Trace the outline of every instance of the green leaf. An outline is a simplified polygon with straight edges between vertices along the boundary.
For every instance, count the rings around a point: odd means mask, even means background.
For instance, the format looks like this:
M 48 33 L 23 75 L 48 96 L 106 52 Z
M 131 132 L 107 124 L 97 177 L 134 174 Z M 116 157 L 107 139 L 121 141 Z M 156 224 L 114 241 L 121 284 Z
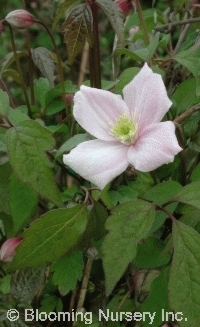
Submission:
M 23 226 L 24 227 L 35 211 L 37 207 L 38 200 L 38 196 L 36 192 L 35 192 L 27 185 L 21 182 L 14 173 L 11 176 L 9 188 L 9 201 L 10 211 L 12 216 L 13 226 L 13 230 L 16 235 L 20 230 Z
M 82 277 L 84 266 L 83 260 L 81 252 L 74 252 L 70 255 L 62 258 L 51 265 L 50 271 L 54 272 L 53 277 L 53 283 L 58 286 L 59 291 L 62 296 L 64 296 L 70 292 L 68 291 L 75 289 L 78 280 L 80 281 Z
M 93 16 L 90 7 L 87 3 L 85 4 L 81 4 L 73 8 L 71 12 L 62 26 L 62 30 L 65 32 L 64 36 L 64 40 L 67 46 L 68 54 L 69 64 L 72 64 L 75 58 L 82 50 L 85 44 L 86 39 L 91 47 L 93 44 L 93 37 L 92 28 Z
M 4 71 L 7 70 L 10 65 L 15 62 L 15 56 L 13 52 L 8 53 L 5 57 L 5 59 L 1 65 L 1 71 L 0 75 L 4 74 Z M 27 59 L 27 53 L 24 51 L 17 51 L 17 55 L 19 60 L 22 57 L 26 57 Z
M 148 232 L 155 218 L 155 211 L 151 204 L 141 200 L 134 200 L 118 206 L 112 211 L 112 216 L 107 221 L 106 227 L 109 231 L 109 233 L 106 237 L 103 246 L 103 252 L 104 256 L 103 261 L 106 279 L 106 291 L 109 296 L 113 288 L 124 272 L 128 265 L 135 257 L 137 250 L 137 243 L 142 239 L 143 239 Z
M 147 48 L 144 48 L 133 51 L 132 51 L 128 49 L 124 48 L 122 49 L 118 49 L 115 51 L 115 55 L 124 55 L 135 61 L 142 61 L 140 62 L 146 61 L 148 60 L 149 54 Z
M 40 103 L 42 107 L 45 107 L 46 105 L 46 96 L 47 94 L 51 89 L 49 82 L 46 78 L 40 78 L 39 80 L 35 80 L 34 83 L 34 89 L 35 95 L 37 99 Z
M 7 116 L 10 106 L 9 103 L 9 98 L 7 94 L 7 93 L 0 89 L 0 115 Z
M 3 277 L 2 277 L 0 281 L 0 292 L 4 294 L 5 296 L 5 294 L 9 294 L 10 292 L 11 276 L 12 275 L 7 275 Z
M 199 209 L 200 209 L 200 182 L 194 182 L 196 183 L 191 183 L 183 188 L 177 193 L 175 198 L 173 199 L 176 201 L 191 205 Z
M 181 52 L 177 54 L 174 58 L 175 60 L 184 66 L 196 77 L 200 76 L 199 75 L 199 70 L 200 66 L 199 63 L 200 49 L 198 49 L 194 51 L 193 47 L 189 49 Z
M 143 196 L 146 200 L 152 201 L 157 204 L 160 205 L 161 205 L 170 200 L 174 198 L 178 192 L 182 189 L 182 185 L 175 181 L 167 181 L 156 185 L 147 191 Z
M 82 234 L 83 234 L 87 224 L 87 214 L 86 207 L 81 205 L 74 206 L 76 207 L 54 210 L 50 211 L 42 216 L 41 219 L 37 219 L 24 233 L 22 236 L 25 240 L 17 247 L 17 252 L 11 264 L 11 269 L 17 269 L 25 267 L 30 267 L 43 264 L 47 262 L 53 262 L 65 253 L 70 251 L 73 246 L 77 243 Z
M 41 305 L 39 311 L 40 312 L 44 312 L 48 314 L 51 312 L 57 312 L 62 311 L 63 308 L 62 299 L 57 296 L 53 294 L 54 295 L 49 295 L 46 297 L 41 301 Z
M 134 264 L 139 268 L 148 268 L 148 269 L 162 266 L 166 264 L 170 261 L 171 257 L 172 256 L 168 253 L 163 253 L 165 246 L 164 242 L 154 237 L 149 237 L 142 243 L 138 244 L 138 249 L 136 257 L 134 260 Z
M 0 165 L 0 213 L 3 212 L 7 214 L 8 215 L 10 214 L 9 201 L 9 195 L 8 188 L 10 175 L 12 171 L 11 170 L 9 163 L 5 163 L 2 165 Z
M 17 70 L 11 69 L 6 69 L 8 70 L 4 70 L 3 75 L 5 75 L 9 77 L 11 77 L 11 79 L 12 79 L 17 83 L 21 85 L 21 81 L 20 76 Z
M 54 140 L 49 131 L 38 123 L 30 120 L 21 122 L 18 126 L 9 129 L 6 133 L 6 141 L 10 159 L 10 164 L 20 180 L 24 183 L 29 185 L 33 190 L 46 198 L 56 205 L 62 207 L 62 203 L 59 192 L 55 183 L 51 169 L 49 167 L 45 151 L 52 149 L 54 146 Z
M 196 81 L 194 78 L 190 78 L 183 82 L 179 85 L 177 87 L 171 98 L 173 102 L 173 105 L 176 106 L 176 111 L 177 115 L 185 111 L 186 109 L 191 107 L 199 102 L 199 97 L 197 97 L 196 92 Z
M 8 113 L 8 118 L 12 125 L 15 126 L 22 122 L 22 121 L 29 120 L 30 120 L 30 118 L 24 111 L 20 110 L 20 106 L 19 108 L 15 108 L 15 109 L 10 108 L 9 112 Z
M 55 158 L 57 158 L 64 154 L 65 152 L 69 152 L 70 151 L 79 144 L 86 141 L 90 140 L 90 138 L 88 134 L 86 133 L 82 134 L 76 134 L 76 135 L 72 137 L 68 140 L 57 150 Z
M 184 205 L 181 209 L 179 213 L 183 214 L 182 215 L 180 219 L 181 222 L 193 228 L 195 228 L 195 227 L 200 220 L 200 209 L 198 209 L 189 205 Z
M 54 78 L 55 80 L 54 73 L 54 68 L 55 68 L 53 59 L 52 58 L 51 52 L 45 48 L 41 47 L 37 47 L 39 48 L 31 49 L 32 58 L 34 63 L 45 77 L 47 78 L 51 87 L 53 88 L 54 84 Z
M 156 34 L 154 38 L 150 44 L 146 47 L 142 47 L 139 49 L 134 50 L 130 49 L 118 49 L 115 51 L 115 55 L 125 55 L 131 59 L 137 61 L 148 61 L 152 58 L 157 47 L 159 43 L 159 37 L 160 33 L 156 33 Z
M 45 114 L 48 115 L 53 115 L 63 110 L 65 106 L 63 101 L 61 100 L 54 100 L 54 101 L 47 105 L 45 109 Z
M 198 164 L 193 171 L 191 175 L 191 181 L 194 182 L 200 181 L 200 164 Z
M 45 276 L 46 268 L 44 267 L 40 267 L 38 268 L 29 268 L 21 270 L 17 272 L 12 276 L 11 285 L 10 296 L 18 303 L 31 303 L 32 300 L 35 294 L 40 290 L 43 285 L 45 281 Z
M 163 322 L 162 314 L 162 310 L 167 311 L 171 311 L 169 310 L 168 301 L 168 283 L 169 269 L 167 268 L 166 267 L 156 279 L 154 279 L 151 285 L 150 292 L 147 298 L 140 308 L 142 312 L 147 312 L 151 313 L 152 318 L 154 312 L 155 314 L 153 321 L 153 326 L 160 326 Z M 148 316 L 148 318 L 143 321 L 143 327 L 150 326 L 148 325 L 152 324 Z
M 116 86 L 115 88 L 115 92 L 118 93 L 122 94 L 122 91 L 125 86 L 130 82 L 131 82 L 134 77 L 139 73 L 140 69 L 137 67 L 132 67 L 124 70 L 123 72 L 119 77 L 119 81 Z
M 77 1 L 74 0 L 63 0 L 59 5 L 56 12 L 54 19 L 53 27 L 55 27 L 56 23 L 59 21 L 60 17 L 64 15 L 65 13 L 69 8 L 71 6 Z
M 96 0 L 96 2 L 101 8 L 107 16 L 115 32 L 116 33 L 121 44 L 124 44 L 124 29 L 123 18 L 122 13 L 119 6 L 114 2 L 111 0 Z
M 194 230 L 190 227 L 178 221 L 173 224 L 173 236 L 174 252 L 172 264 L 170 273 L 169 290 L 169 303 L 171 308 L 176 312 L 182 312 L 183 315 L 181 323 L 180 322 L 181 327 L 186 327 L 190 326 L 195 327 L 199 327 L 200 313 L 199 309 L 200 307 L 200 278 L 199 280 L 200 272 L 200 235 Z

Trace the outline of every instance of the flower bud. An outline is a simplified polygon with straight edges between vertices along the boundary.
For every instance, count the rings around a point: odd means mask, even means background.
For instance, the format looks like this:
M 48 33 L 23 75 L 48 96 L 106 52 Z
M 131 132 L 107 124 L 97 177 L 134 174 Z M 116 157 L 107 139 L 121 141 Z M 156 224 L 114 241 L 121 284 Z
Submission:
M 19 28 L 27 28 L 32 25 L 35 21 L 35 19 L 32 14 L 31 14 L 25 10 L 21 9 L 20 9 L 13 11 L 8 14 L 5 18 L 5 22 L 6 20 L 11 26 Z
M 115 0 L 115 4 L 116 2 L 121 9 L 125 15 L 128 15 L 131 11 L 133 7 L 133 2 L 130 0 Z
M 22 240 L 23 239 L 18 237 L 14 237 L 5 241 L 2 245 L 0 251 L 0 260 L 3 261 L 7 262 L 12 261 L 12 259 L 15 253 L 15 250 Z

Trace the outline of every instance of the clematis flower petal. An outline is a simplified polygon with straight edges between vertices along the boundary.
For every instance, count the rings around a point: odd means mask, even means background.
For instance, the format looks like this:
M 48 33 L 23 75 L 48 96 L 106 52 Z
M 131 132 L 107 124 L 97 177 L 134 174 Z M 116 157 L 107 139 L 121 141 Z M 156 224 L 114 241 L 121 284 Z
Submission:
M 146 63 L 141 70 L 129 84 L 123 89 L 124 99 L 131 112 L 134 112 L 134 118 L 138 124 L 139 128 L 138 133 L 142 132 L 145 127 L 150 125 L 154 123 L 160 122 L 163 117 L 170 107 L 172 103 L 169 99 L 163 82 L 161 76 L 158 74 L 153 73 Z
M 74 101 L 74 110 L 73 114 L 78 123 L 89 133 L 97 138 L 101 140 L 108 141 L 116 141 L 116 138 L 109 134 L 111 126 L 118 118 L 118 117 L 124 113 L 127 113 L 129 116 L 129 111 L 125 103 L 120 96 L 114 94 L 108 91 L 82 86 L 79 91 L 75 94 Z
M 157 123 L 150 126 L 146 128 L 145 133 L 138 139 L 134 145 L 129 148 L 128 153 L 128 161 L 138 170 L 143 172 L 147 172 L 155 169 L 164 164 L 170 163 L 174 160 L 174 156 L 182 150 L 182 149 L 178 144 L 175 133 L 175 126 L 170 120 L 165 122 Z
M 84 178 L 97 185 L 101 190 L 113 179 L 120 174 L 126 169 L 128 165 L 127 154 L 128 147 L 118 142 L 107 142 L 100 140 L 90 140 L 92 141 L 87 141 L 80 144 L 67 155 L 63 155 L 63 162 L 68 165 Z

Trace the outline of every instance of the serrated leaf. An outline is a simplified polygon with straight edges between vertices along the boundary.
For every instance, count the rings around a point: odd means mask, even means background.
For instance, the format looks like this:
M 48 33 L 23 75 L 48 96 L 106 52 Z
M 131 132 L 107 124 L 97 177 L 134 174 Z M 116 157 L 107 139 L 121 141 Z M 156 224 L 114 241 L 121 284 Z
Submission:
M 55 158 L 56 158 L 60 157 L 63 153 L 71 151 L 71 150 L 79 144 L 85 141 L 91 140 L 90 139 L 89 135 L 85 133 L 86 134 L 76 134 L 76 135 L 72 137 L 68 140 L 57 150 Z
M 9 98 L 7 94 L 7 93 L 0 89 L 0 115 L 7 116 L 9 109 L 10 105 L 9 107 Z
M 53 27 L 55 27 L 56 23 L 59 21 L 60 17 L 64 15 L 65 13 L 70 7 L 72 5 L 77 1 L 74 0 L 63 0 L 59 5 L 56 12 L 54 19 Z
M 12 276 L 11 285 L 10 296 L 18 303 L 30 303 L 37 292 L 43 285 L 45 281 L 45 274 L 46 268 L 44 267 L 40 267 L 38 268 L 29 268 L 21 270 L 17 272 Z
M 39 48 L 31 49 L 32 58 L 34 63 L 45 77 L 47 78 L 52 88 L 54 87 L 54 78 L 55 80 L 54 73 L 54 68 L 55 70 L 54 62 L 52 58 L 51 52 L 45 48 L 41 47 L 37 47 Z
M 173 236 L 174 252 L 172 264 L 170 273 L 169 290 L 169 303 L 171 308 L 176 312 L 182 312 L 183 318 L 180 323 L 181 327 L 199 327 L 200 315 L 200 296 L 199 298 L 200 290 L 200 278 L 199 280 L 200 272 L 200 235 L 195 230 L 188 226 L 178 221 L 173 224 Z
M 98 240 L 104 236 L 106 231 L 105 230 L 105 222 L 108 216 L 108 214 L 106 210 L 103 205 L 98 202 L 94 202 L 92 208 L 89 213 L 87 227 L 85 231 L 74 248 L 73 250 L 76 251 L 81 250 L 85 250 L 90 244 L 92 239 L 93 240 Z
M 190 48 L 190 49 L 180 52 L 174 57 L 175 60 L 184 66 L 196 77 L 200 76 L 199 75 L 199 63 L 200 49 L 198 49 L 194 51 L 193 48 Z
M 85 4 L 81 4 L 73 8 L 71 12 L 62 26 L 62 30 L 65 32 L 64 36 L 64 40 L 67 46 L 69 63 L 72 64 L 75 58 L 82 50 L 85 44 L 86 39 L 91 47 L 93 44 L 93 35 L 92 30 L 93 16 L 90 7 L 87 3 Z
M 161 205 L 170 200 L 173 199 L 182 188 L 182 185 L 175 181 L 165 181 L 167 182 L 160 183 L 156 185 L 147 191 L 143 196 L 146 199 L 155 203 L 159 205 Z
M 83 260 L 81 252 L 73 252 L 71 255 L 63 257 L 52 265 L 50 269 L 50 271 L 54 272 L 53 277 L 53 283 L 58 286 L 59 291 L 62 296 L 64 296 L 70 292 L 68 291 L 75 289 L 78 280 L 81 280 L 83 272 L 84 266 Z
M 52 149 L 54 146 L 54 140 L 48 130 L 35 121 L 28 120 L 22 122 L 17 126 L 9 129 L 6 133 L 6 142 L 10 159 L 10 164 L 20 180 L 24 183 L 29 185 L 33 190 L 49 200 L 57 206 L 62 206 L 62 203 L 59 192 L 55 183 L 51 169 L 49 167 L 45 151 Z
M 20 110 L 20 106 L 19 108 L 15 108 L 15 109 L 10 108 L 8 115 L 8 118 L 12 125 L 15 126 L 22 122 L 22 121 L 29 120 L 30 120 L 30 117 L 27 115 L 28 114 Z
M 108 18 L 114 30 L 117 35 L 119 40 L 122 45 L 124 44 L 124 29 L 123 16 L 121 11 L 120 8 L 117 3 L 116 3 L 111 0 L 96 0 L 96 2 L 101 8 Z
M 9 201 L 10 211 L 12 216 L 13 226 L 13 230 L 15 234 L 23 227 L 24 227 L 26 223 L 33 213 L 35 208 L 36 208 L 38 200 L 38 196 L 36 192 L 35 192 L 27 185 L 23 183 L 17 178 L 16 174 L 13 173 L 11 176 L 9 188 Z
M 155 218 L 155 209 L 151 205 L 151 204 L 141 200 L 134 200 L 118 206 L 112 211 L 112 216 L 107 221 L 106 227 L 109 231 L 109 232 L 105 239 L 103 246 L 103 255 L 104 253 L 103 262 L 106 279 L 106 291 L 109 296 L 113 288 L 124 272 L 128 265 L 135 257 L 137 250 L 137 244 L 139 240 L 143 239 L 149 230 Z
M 179 85 L 177 87 L 171 98 L 175 106 L 177 106 L 177 111 L 176 109 L 177 115 L 178 115 L 183 112 L 188 108 L 189 108 L 198 103 L 199 103 L 199 97 L 197 97 L 196 92 L 196 82 L 195 78 L 190 78 L 183 82 Z
M 87 212 L 85 206 L 77 205 L 76 207 L 54 210 L 50 211 L 42 216 L 41 219 L 37 219 L 23 234 L 24 241 L 20 243 L 17 249 L 17 253 L 14 258 L 11 264 L 11 269 L 20 269 L 18 268 L 37 266 L 49 262 L 53 262 L 71 249 L 78 241 L 82 234 L 83 234 L 87 224 Z
M 176 201 L 191 205 L 199 209 L 200 209 L 200 182 L 193 182 L 195 183 L 191 183 L 183 188 L 177 193 L 175 198 L 173 199 Z
M 166 311 L 171 311 L 169 310 L 168 301 L 168 282 L 169 270 L 167 267 L 166 269 L 162 271 L 160 275 L 152 282 L 149 295 L 145 301 L 141 306 L 141 311 L 151 313 L 151 317 L 155 313 L 153 321 L 153 327 L 154 326 L 161 326 L 159 325 L 163 322 L 162 311 L 163 309 L 166 313 Z M 143 327 L 149 326 L 152 322 L 151 320 L 150 322 L 149 315 L 143 322 Z

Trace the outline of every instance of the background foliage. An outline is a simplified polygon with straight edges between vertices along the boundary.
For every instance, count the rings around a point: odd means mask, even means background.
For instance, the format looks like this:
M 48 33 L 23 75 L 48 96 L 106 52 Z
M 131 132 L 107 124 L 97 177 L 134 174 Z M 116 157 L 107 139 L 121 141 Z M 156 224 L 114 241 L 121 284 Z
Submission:
M 2 327 L 19 326 L 72 326 L 74 321 L 64 322 L 35 319 L 29 323 L 25 320 L 24 309 L 28 308 L 45 312 L 75 311 L 92 312 L 92 327 L 106 326 L 111 327 L 127 326 L 146 327 L 151 323 L 149 319 L 132 320 L 120 319 L 98 319 L 99 309 L 112 312 L 115 316 L 121 312 L 138 313 L 156 313 L 152 326 L 158 327 L 167 322 L 182 327 L 199 327 L 200 315 L 200 167 L 199 163 L 200 143 L 200 132 L 199 39 L 199 1 L 170 0 L 140 1 L 144 22 L 139 13 L 139 1 L 136 1 L 129 15 L 123 16 L 117 4 L 110 0 L 82 1 L 24 1 L 10 0 L 1 2 L 1 20 L 14 9 L 25 8 L 43 23 L 34 23 L 28 30 L 13 28 L 15 51 L 8 26 L 4 23 L 0 39 L 0 195 L 1 243 L 15 236 L 23 238 L 11 263 L 1 262 L 0 271 L 0 323 Z M 173 104 L 165 118 L 175 123 L 179 143 L 183 150 L 171 164 L 165 165 L 150 173 L 142 173 L 129 168 L 102 191 L 96 189 L 62 162 L 62 155 L 90 137 L 74 120 L 72 113 L 74 94 L 82 84 L 98 87 L 121 94 L 124 87 L 138 73 L 144 62 L 148 62 L 154 72 L 161 74 Z M 20 313 L 20 320 L 13 322 L 7 320 L 6 311 L 15 307 Z M 162 316 L 162 310 L 172 313 L 168 318 Z M 86 320 L 75 323 L 77 327 L 85 326 Z M 129 31 L 136 26 L 140 27 L 135 35 Z M 99 35 L 94 24 L 93 18 L 99 29 Z

